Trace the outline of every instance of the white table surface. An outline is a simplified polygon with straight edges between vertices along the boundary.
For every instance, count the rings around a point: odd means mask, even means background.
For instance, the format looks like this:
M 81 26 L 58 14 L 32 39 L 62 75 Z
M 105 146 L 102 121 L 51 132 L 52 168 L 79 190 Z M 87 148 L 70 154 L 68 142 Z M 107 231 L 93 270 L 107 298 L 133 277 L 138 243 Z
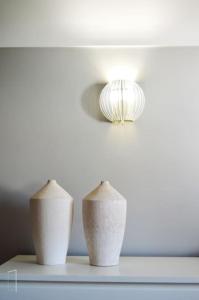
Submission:
M 55 282 L 91 282 L 100 283 L 104 282 L 109 283 L 185 283 L 199 283 L 199 258 L 195 257 L 120 257 L 120 266 L 106 267 L 98 267 L 90 266 L 89 263 L 88 257 L 85 256 L 77 257 L 72 256 L 67 258 L 67 261 L 65 265 L 50 266 L 44 266 L 36 264 L 35 256 L 27 255 L 19 255 L 0 266 L 0 281 L 8 281 L 8 271 L 17 270 L 17 281 L 24 281 Z

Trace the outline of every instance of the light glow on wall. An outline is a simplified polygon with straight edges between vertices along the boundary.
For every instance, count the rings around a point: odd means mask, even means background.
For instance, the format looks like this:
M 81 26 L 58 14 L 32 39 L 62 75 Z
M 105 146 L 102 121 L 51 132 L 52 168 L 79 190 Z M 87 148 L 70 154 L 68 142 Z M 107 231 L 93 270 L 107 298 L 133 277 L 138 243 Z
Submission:
M 122 78 L 124 80 L 136 81 L 138 76 L 138 70 L 134 68 L 134 69 L 122 66 L 118 66 L 114 67 L 108 72 L 107 77 L 108 81 L 120 80 Z

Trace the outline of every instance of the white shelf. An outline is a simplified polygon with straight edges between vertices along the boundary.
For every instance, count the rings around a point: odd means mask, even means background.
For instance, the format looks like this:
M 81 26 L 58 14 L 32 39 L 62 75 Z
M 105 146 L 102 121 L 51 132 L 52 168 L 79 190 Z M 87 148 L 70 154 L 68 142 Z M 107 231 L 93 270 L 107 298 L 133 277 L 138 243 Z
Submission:
M 48 266 L 44 266 L 36 264 L 35 256 L 25 255 L 20 255 L 13 258 L 4 264 L 0 266 L 0 281 L 8 281 L 8 271 L 17 270 L 17 277 L 18 281 L 43 282 L 74 282 L 113 283 L 159 283 L 192 284 L 199 283 L 199 258 L 193 257 L 121 257 L 119 266 L 107 267 L 98 267 L 90 266 L 89 263 L 88 257 L 68 257 L 66 265 Z

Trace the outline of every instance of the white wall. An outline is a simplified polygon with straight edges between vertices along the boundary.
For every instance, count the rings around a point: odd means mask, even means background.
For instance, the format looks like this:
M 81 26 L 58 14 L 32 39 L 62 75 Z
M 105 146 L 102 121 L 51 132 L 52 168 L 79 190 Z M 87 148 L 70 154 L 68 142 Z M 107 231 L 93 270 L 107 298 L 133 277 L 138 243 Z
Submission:
M 28 213 L 29 199 L 49 178 L 54 178 L 75 198 L 75 217 L 70 247 L 70 254 L 87 254 L 82 228 L 81 209 L 82 198 L 102 180 L 108 179 L 128 200 L 128 214 L 126 235 L 122 255 L 195 255 L 199 253 L 199 116 L 199 48 L 194 48 L 179 48 L 89 49 L 0 49 L 0 56 L 0 242 L 0 257 L 1 261 L 16 253 L 29 253 L 33 251 Z M 146 108 L 141 118 L 134 124 L 126 126 L 114 126 L 104 120 L 99 111 L 98 96 L 112 69 L 118 65 L 126 67 L 133 73 L 137 68 L 137 79 L 145 92 L 146 100 Z
M 87 45 L 151 45 L 166 46 L 170 45 L 181 46 L 190 46 L 199 45 L 199 36 L 197 30 L 199 26 L 199 0 L 103 0 L 25 0 L 0 0 L 0 47 L 58 47 Z

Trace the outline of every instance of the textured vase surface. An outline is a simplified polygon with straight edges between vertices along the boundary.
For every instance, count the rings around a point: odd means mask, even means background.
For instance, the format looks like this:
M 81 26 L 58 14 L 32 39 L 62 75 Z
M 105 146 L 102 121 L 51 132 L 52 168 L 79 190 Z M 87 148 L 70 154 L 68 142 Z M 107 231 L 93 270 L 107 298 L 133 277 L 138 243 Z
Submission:
M 59 186 L 55 180 L 48 180 L 47 184 L 43 188 L 33 195 L 30 201 L 30 206 L 32 226 L 33 240 L 36 253 L 37 257 L 37 261 L 39 264 L 50 265 L 65 264 L 66 258 L 69 242 L 72 224 L 73 214 L 73 200 L 71 196 L 60 186 Z
M 118 191 L 114 189 L 108 181 L 103 181 L 99 186 L 86 196 L 83 200 L 83 218 L 84 230 L 89 254 L 90 264 L 97 266 L 111 266 L 119 264 L 119 259 L 123 241 L 126 223 L 126 219 L 127 201 Z

